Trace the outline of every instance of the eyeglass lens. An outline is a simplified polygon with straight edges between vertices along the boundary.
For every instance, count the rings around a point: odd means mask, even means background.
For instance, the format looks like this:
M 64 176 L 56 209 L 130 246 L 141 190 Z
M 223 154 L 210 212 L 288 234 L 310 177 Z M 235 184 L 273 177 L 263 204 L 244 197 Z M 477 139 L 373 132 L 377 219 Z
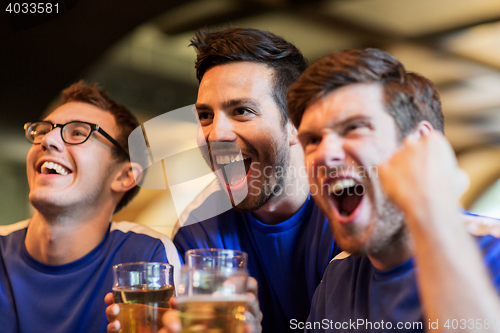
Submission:
M 71 144 L 76 144 L 84 142 L 90 135 L 92 130 L 91 126 L 89 124 L 77 122 L 72 122 L 63 126 L 61 134 L 64 141 Z M 51 123 L 39 122 L 37 123 L 33 123 L 28 129 L 27 133 L 30 141 L 37 144 L 41 142 L 45 134 L 51 131 L 53 127 Z

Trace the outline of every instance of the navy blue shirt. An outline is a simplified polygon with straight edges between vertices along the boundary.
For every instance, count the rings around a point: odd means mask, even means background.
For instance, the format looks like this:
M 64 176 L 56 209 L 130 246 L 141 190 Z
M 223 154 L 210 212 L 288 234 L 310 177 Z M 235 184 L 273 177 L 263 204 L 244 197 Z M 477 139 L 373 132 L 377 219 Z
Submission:
M 106 235 L 99 245 L 82 258 L 64 265 L 46 265 L 36 260 L 28 253 L 24 242 L 27 229 L 27 221 L 10 226 L 0 227 L 0 329 L 1 333 L 26 332 L 77 333 L 106 332 L 107 321 L 105 314 L 104 296 L 111 291 L 113 282 L 112 266 L 124 262 L 149 261 L 164 262 L 179 265 L 177 252 L 169 239 L 145 227 L 129 222 L 111 223 Z
M 374 268 L 367 256 L 356 256 L 350 255 L 344 258 L 335 259 L 329 264 L 322 281 L 315 293 L 308 322 L 304 323 L 294 323 L 294 327 L 305 329 L 306 332 L 377 332 L 386 331 L 423 332 L 428 326 L 429 322 L 423 322 L 423 318 L 416 280 L 413 258 L 389 270 L 380 271 Z M 474 236 L 484 256 L 484 263 L 489 270 L 496 289 L 500 290 L 500 239 L 487 234 L 487 236 Z M 441 328 L 446 323 L 439 323 Z

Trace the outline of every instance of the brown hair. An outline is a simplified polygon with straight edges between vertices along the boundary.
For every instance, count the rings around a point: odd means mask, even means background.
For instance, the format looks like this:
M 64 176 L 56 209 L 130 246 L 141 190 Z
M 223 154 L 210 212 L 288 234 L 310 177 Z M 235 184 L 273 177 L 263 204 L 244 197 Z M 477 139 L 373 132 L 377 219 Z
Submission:
M 278 36 L 266 31 L 248 28 L 230 28 L 223 30 L 211 32 L 207 30 L 200 30 L 192 40 L 190 45 L 196 49 L 198 55 L 195 66 L 197 79 L 201 81 L 206 71 L 213 67 L 227 63 L 244 61 L 260 63 L 269 66 L 274 72 L 273 97 L 281 112 L 282 124 L 287 124 L 288 116 L 286 108 L 286 99 L 288 88 L 297 79 L 307 66 L 307 62 L 297 47 Z
M 118 129 L 118 134 L 115 140 L 127 151 L 129 151 L 128 141 L 128 137 L 132 131 L 140 125 L 135 116 L 123 105 L 110 98 L 107 92 L 99 87 L 97 83 L 86 84 L 83 80 L 73 84 L 69 87 L 63 90 L 61 94 L 61 105 L 71 102 L 80 102 L 90 104 L 110 113 L 114 116 Z M 117 205 L 114 212 L 116 213 L 128 204 L 139 191 L 139 186 L 137 185 L 125 193 Z M 130 161 L 130 157 L 125 154 L 113 146 L 113 157 L 119 162 Z
M 368 48 L 369 49 L 343 51 L 325 56 L 310 66 L 290 88 L 288 95 L 288 108 L 290 117 L 294 125 L 298 128 L 303 114 L 307 107 L 336 89 L 352 84 L 361 83 L 378 83 L 382 85 L 385 99 L 385 105 L 388 112 L 394 119 L 401 139 L 414 130 L 421 120 L 428 120 L 436 130 L 444 132 L 444 122 L 438 93 L 432 82 L 419 74 L 406 72 L 404 66 L 393 56 L 380 50 Z

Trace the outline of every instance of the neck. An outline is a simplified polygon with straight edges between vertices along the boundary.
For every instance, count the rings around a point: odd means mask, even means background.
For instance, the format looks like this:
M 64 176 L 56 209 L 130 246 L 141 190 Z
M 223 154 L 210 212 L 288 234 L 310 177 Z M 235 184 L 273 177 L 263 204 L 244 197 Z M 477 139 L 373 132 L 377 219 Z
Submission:
M 263 223 L 272 225 L 280 223 L 292 217 L 302 206 L 305 202 L 309 194 L 309 185 L 307 177 L 307 173 L 303 170 L 304 166 L 304 157 L 301 146 L 299 144 L 291 146 L 289 171 L 282 192 L 280 196 L 273 197 L 257 210 L 252 213 L 257 219 Z
M 372 253 L 367 255 L 370 261 L 375 268 L 381 270 L 386 270 L 394 267 L 406 261 L 411 258 L 414 254 L 414 247 L 412 242 L 409 236 L 406 228 L 401 231 L 401 234 L 394 238 L 395 239 L 386 246 L 380 249 L 376 253 Z
M 56 216 L 44 214 L 37 210 L 32 217 L 28 226 L 25 242 L 28 253 L 37 260 L 43 263 L 51 265 L 60 265 L 72 262 L 84 256 L 94 249 L 103 239 L 107 231 L 112 214 L 111 206 L 103 209 L 93 209 L 86 212 L 76 211 L 72 214 L 61 214 Z

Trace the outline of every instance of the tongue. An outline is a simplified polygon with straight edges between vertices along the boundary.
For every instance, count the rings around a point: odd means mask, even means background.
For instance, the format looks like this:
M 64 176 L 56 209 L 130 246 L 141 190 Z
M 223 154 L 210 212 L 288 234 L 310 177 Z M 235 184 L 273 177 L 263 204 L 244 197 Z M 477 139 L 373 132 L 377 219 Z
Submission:
M 42 174 L 56 174 L 58 173 L 54 170 L 49 168 L 43 168 L 42 170 Z
M 339 204 L 339 212 L 344 216 L 348 216 L 352 214 L 352 213 L 360 203 L 362 196 L 361 196 L 354 194 L 350 195 L 346 194 L 344 194 L 340 197 Z
M 235 186 L 239 184 L 244 180 L 246 176 L 246 172 L 245 165 L 242 161 L 236 161 L 238 162 L 233 162 L 226 165 L 222 168 L 227 183 L 231 186 Z

